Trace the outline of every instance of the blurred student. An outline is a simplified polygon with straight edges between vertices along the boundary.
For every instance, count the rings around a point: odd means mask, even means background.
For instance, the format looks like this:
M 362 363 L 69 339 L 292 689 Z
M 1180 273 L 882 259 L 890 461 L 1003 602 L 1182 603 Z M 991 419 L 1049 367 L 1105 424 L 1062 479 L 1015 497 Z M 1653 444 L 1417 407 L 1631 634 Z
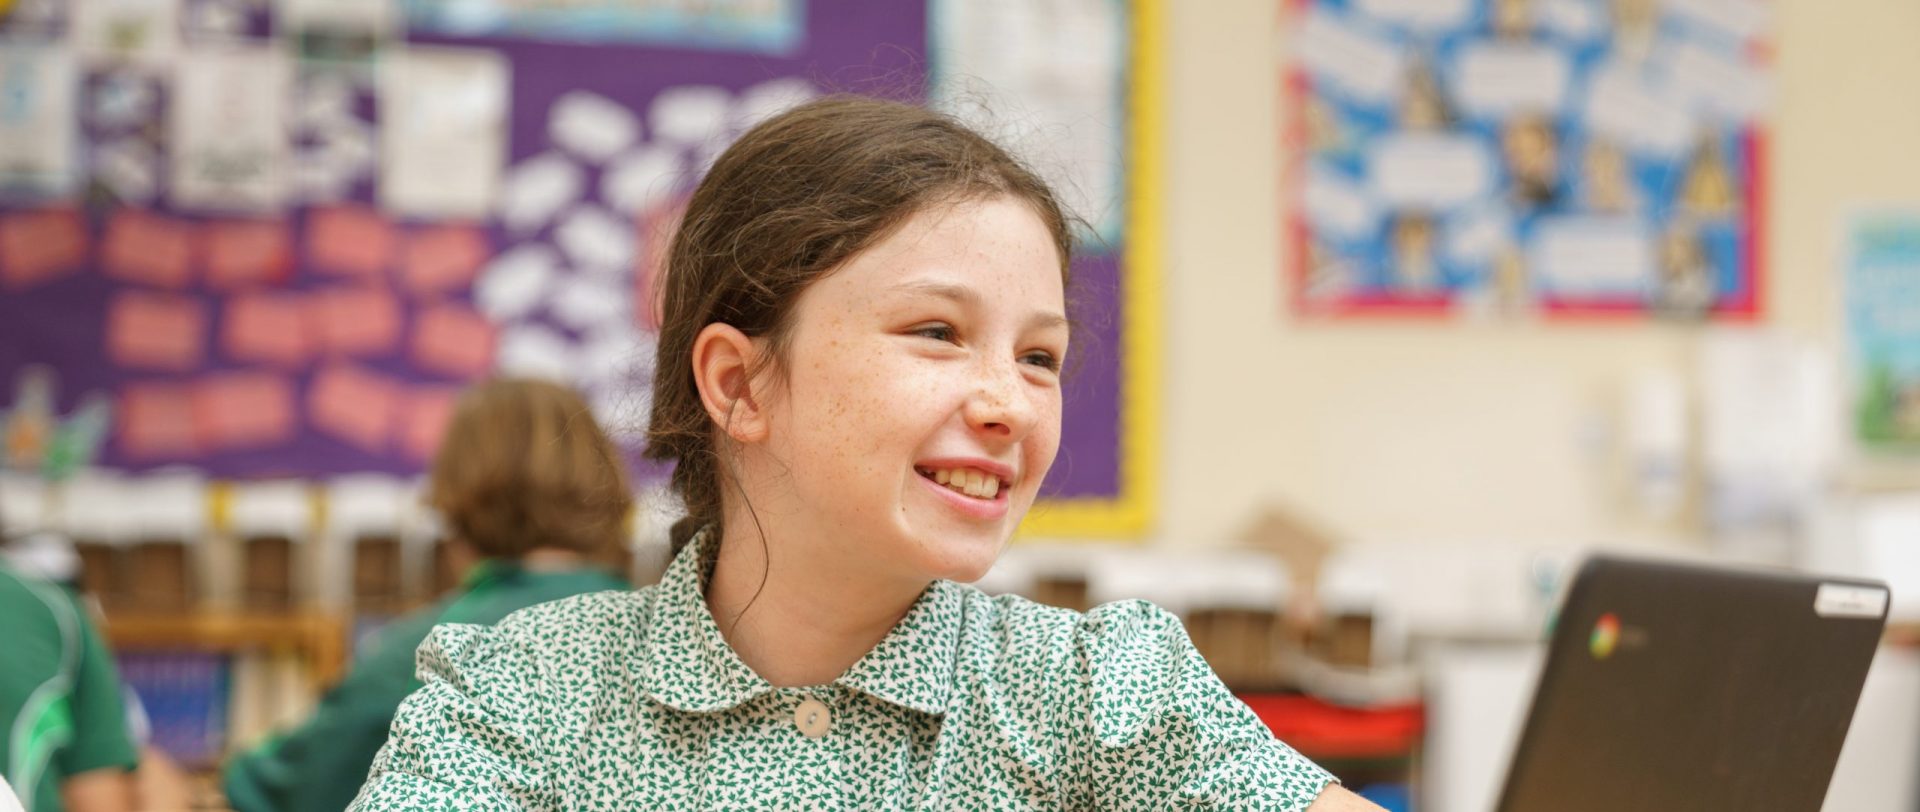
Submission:
M 0 560 L 0 634 L 5 635 L 7 652 L 0 660 L 0 769 L 26 812 L 119 812 L 133 807 L 133 783 L 128 773 L 137 765 L 136 749 L 129 735 L 118 674 L 108 650 L 89 617 L 71 593 L 56 584 L 22 574 Z
M 76 627 L 97 642 L 99 637 L 92 629 L 93 619 L 98 618 L 98 605 L 86 597 L 80 589 L 80 560 L 70 540 L 45 528 L 15 528 L 0 523 L 0 570 L 8 570 L 17 582 L 53 590 L 70 602 L 82 619 Z M 111 655 L 102 647 L 100 661 L 119 687 L 124 710 L 120 732 L 88 734 L 129 742 L 137 754 L 138 766 L 130 780 L 134 810 L 176 810 L 188 807 L 192 791 L 186 775 L 170 756 L 150 743 L 150 723 L 137 693 L 118 678 Z M 107 808 L 128 808 L 123 806 L 88 807 L 84 798 L 80 802 L 68 801 L 68 809 Z M 9 738 L 0 742 L 0 753 L 5 753 L 6 742 L 19 741 L 10 730 L 0 732 Z M 1 778 L 12 780 L 19 776 L 8 763 Z M 6 611 L 0 618 L 25 617 L 20 623 L 31 623 L 31 617 Z M 16 627 L 0 622 L 0 633 L 7 633 Z M 82 786 L 78 793 L 91 797 L 98 795 Z M 7 812 L 4 796 L 0 796 L 0 812 Z M 3 697 L 0 706 L 13 707 Z M 112 784 L 104 780 L 90 783 Z M 105 722 L 97 723 L 104 732 Z
M 427 502 L 442 514 L 454 542 L 477 560 L 457 590 L 435 605 L 392 622 L 360 653 L 348 676 L 323 698 L 313 717 L 302 726 L 231 760 L 223 780 L 230 805 L 240 812 L 344 809 L 362 784 L 400 702 L 420 683 L 415 679 L 414 650 L 439 623 L 491 624 L 520 608 L 577 594 L 630 588 L 626 582 L 598 568 L 591 559 L 619 541 L 631 501 L 618 454 L 579 396 L 563 386 L 535 380 L 503 379 L 482 384 L 461 397 L 431 472 Z

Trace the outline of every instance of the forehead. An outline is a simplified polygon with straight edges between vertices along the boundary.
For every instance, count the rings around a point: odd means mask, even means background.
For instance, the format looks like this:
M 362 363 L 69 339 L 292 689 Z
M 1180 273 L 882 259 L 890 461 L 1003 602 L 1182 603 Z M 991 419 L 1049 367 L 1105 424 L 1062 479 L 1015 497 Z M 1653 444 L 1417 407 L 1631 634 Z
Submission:
M 1050 230 L 1030 206 L 1013 198 L 997 197 L 932 206 L 911 216 L 893 232 L 853 257 L 810 287 L 806 298 L 880 302 L 887 299 L 925 294 L 930 284 L 971 288 L 999 307 L 1021 310 L 1063 310 L 1064 284 L 1060 264 L 1060 251 Z

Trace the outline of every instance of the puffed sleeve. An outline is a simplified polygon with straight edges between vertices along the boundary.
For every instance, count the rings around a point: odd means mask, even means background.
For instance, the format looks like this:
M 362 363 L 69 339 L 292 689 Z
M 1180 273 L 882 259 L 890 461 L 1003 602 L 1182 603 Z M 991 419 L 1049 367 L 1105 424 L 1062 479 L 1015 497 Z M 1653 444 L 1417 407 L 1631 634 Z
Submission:
M 1202 657 L 1175 616 L 1142 600 L 1101 605 L 1087 614 L 1077 628 L 1060 699 L 1059 736 L 1067 743 L 1068 797 L 1076 808 L 1121 809 L 1306 810 L 1334 778 L 1277 738 L 1244 703 L 1230 693 Z
M 353 812 L 437 810 L 543 810 L 559 808 L 545 764 L 540 720 L 551 718 L 551 700 L 526 632 L 510 621 L 495 628 L 453 623 L 436 627 L 416 651 L 417 675 L 423 684 L 401 704 L 359 796 L 349 808 Z

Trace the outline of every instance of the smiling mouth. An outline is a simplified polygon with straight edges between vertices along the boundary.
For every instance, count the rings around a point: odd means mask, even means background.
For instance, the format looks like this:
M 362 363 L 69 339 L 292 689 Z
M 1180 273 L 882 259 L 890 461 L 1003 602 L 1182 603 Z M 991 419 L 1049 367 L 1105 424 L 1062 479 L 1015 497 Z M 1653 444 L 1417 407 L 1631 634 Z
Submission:
M 969 497 L 982 500 L 994 500 L 1002 489 L 1008 487 L 1009 483 L 1002 481 L 998 476 L 969 468 L 943 469 L 915 468 L 921 476 L 949 489 Z

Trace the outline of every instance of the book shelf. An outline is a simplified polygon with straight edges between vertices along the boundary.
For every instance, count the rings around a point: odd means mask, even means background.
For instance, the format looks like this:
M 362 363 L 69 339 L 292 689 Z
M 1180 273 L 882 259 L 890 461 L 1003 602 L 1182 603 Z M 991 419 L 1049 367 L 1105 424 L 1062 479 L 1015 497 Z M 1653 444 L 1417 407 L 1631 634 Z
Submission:
M 287 651 L 300 656 L 317 685 L 332 685 L 344 672 L 348 660 L 347 621 L 343 615 L 318 612 L 274 614 L 247 612 L 199 612 L 174 615 L 151 615 L 127 613 L 108 613 L 105 632 L 111 647 L 117 651 L 170 651 L 187 650 L 228 655 L 256 650 Z

